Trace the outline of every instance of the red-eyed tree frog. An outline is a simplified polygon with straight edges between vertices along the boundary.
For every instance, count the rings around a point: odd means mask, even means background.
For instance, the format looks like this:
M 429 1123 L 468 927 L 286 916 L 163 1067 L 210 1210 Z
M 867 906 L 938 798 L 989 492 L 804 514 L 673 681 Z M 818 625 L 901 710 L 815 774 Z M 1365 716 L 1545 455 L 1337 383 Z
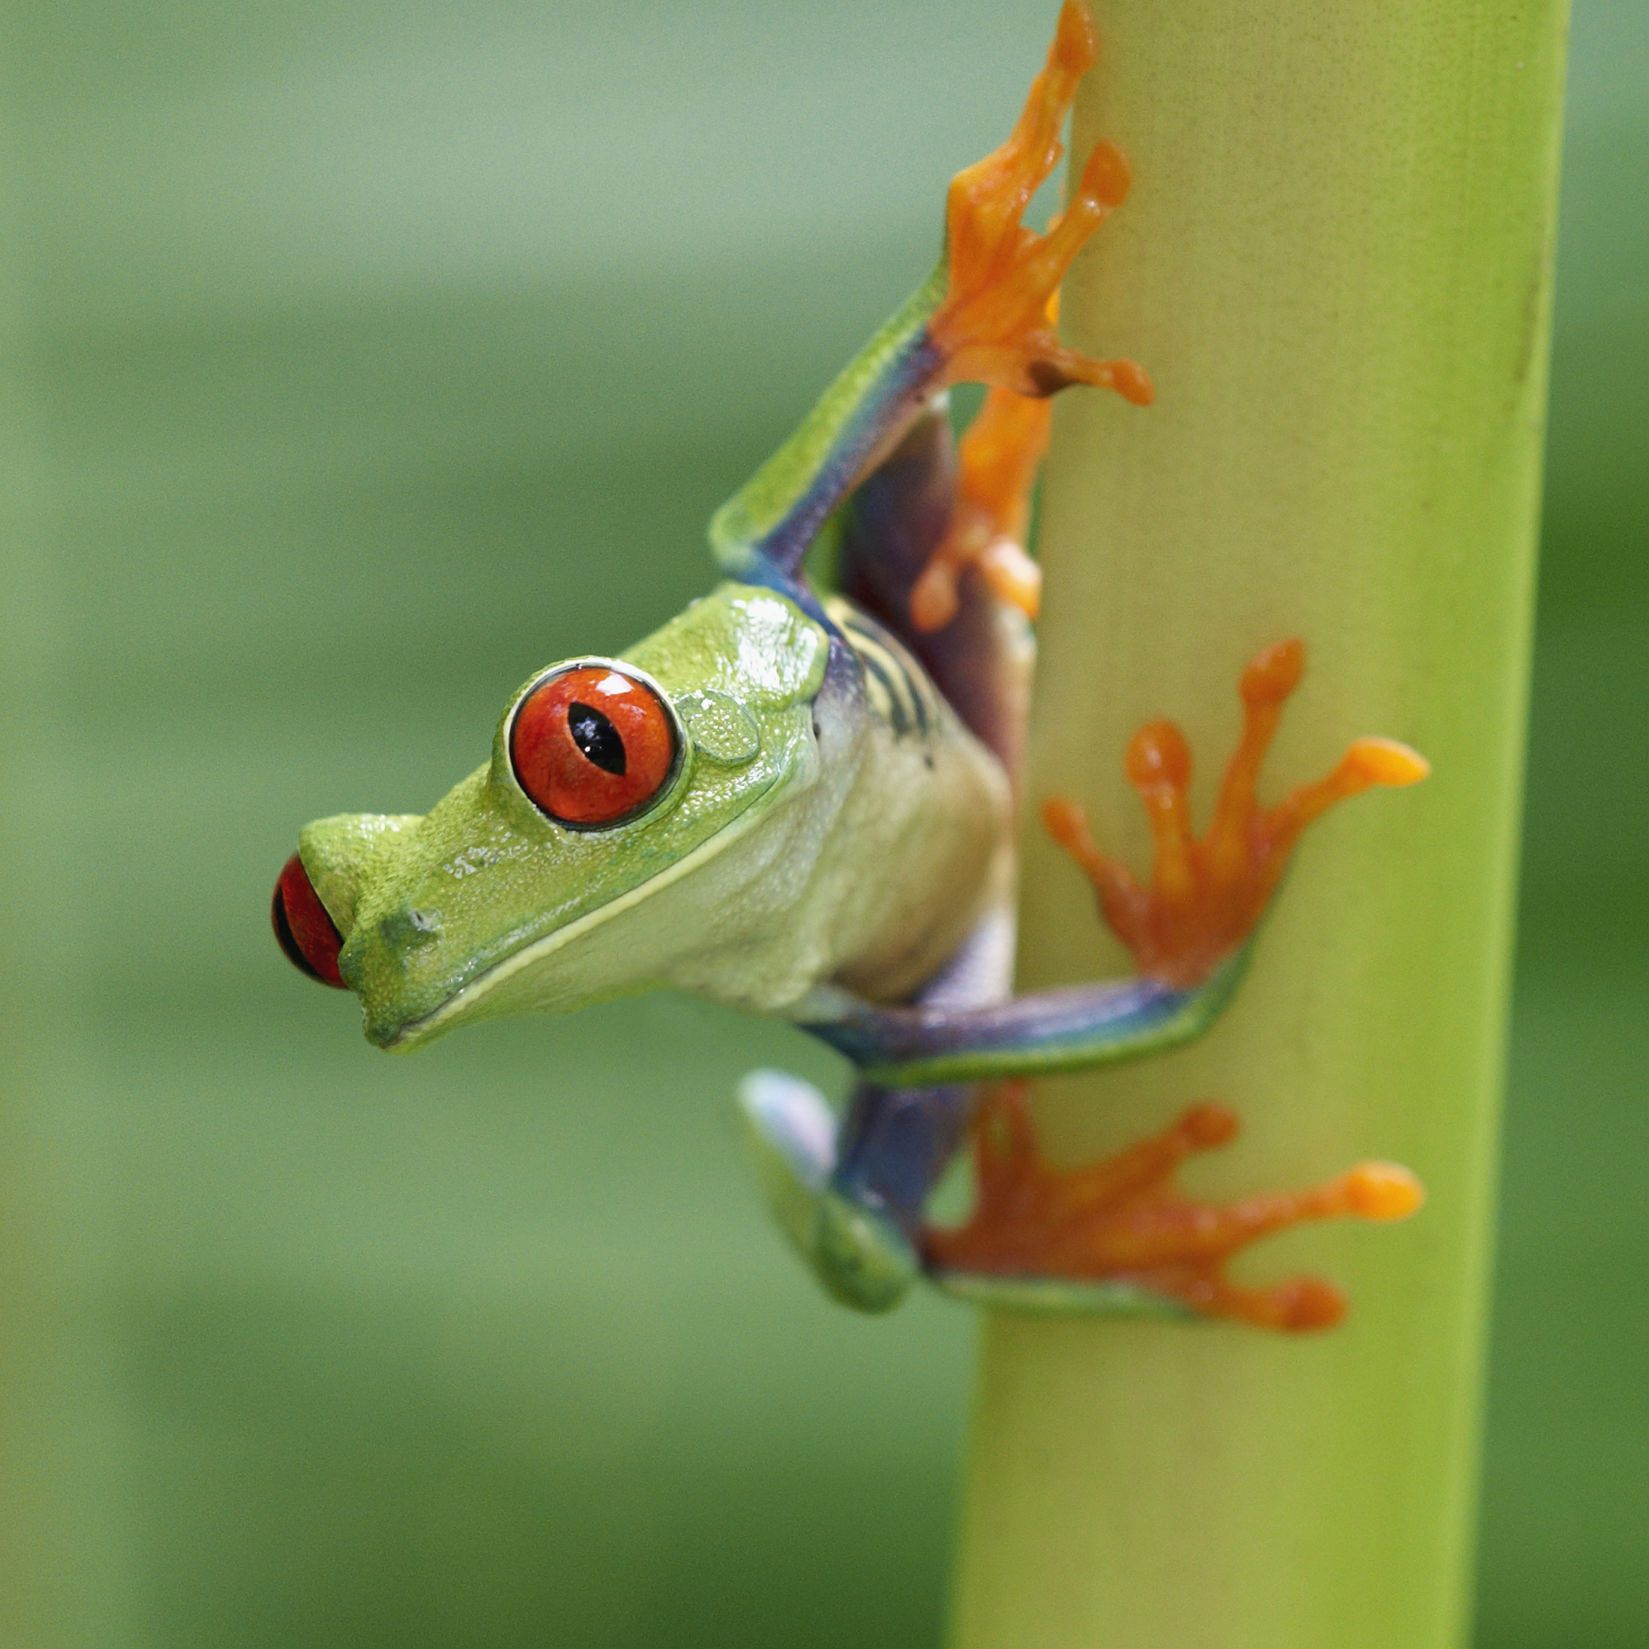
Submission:
M 1178 1161 L 1231 1136 L 1229 1114 L 1206 1106 L 1115 1160 L 1061 1173 L 1037 1152 L 1020 1078 L 1143 1056 L 1195 1037 L 1230 1001 L 1291 848 L 1305 826 L 1342 796 L 1423 777 L 1422 758 L 1390 740 L 1358 740 L 1330 775 L 1265 808 L 1255 798 L 1260 761 L 1303 664 L 1297 642 L 1269 648 L 1242 675 L 1244 730 L 1205 835 L 1189 828 L 1185 742 L 1169 723 L 1142 729 L 1126 758 L 1155 832 L 1155 872 L 1144 884 L 1097 849 L 1072 803 L 1050 802 L 1045 821 L 1094 882 L 1102 915 L 1134 953 L 1137 977 L 1021 996 L 1009 993 L 1014 792 L 1028 694 L 1036 572 L 1023 550 L 1031 487 L 1046 439 L 1048 397 L 1071 385 L 1100 386 L 1137 405 L 1153 398 L 1147 374 L 1131 361 L 1093 359 L 1061 343 L 1052 321 L 1059 284 L 1078 249 L 1128 193 L 1127 163 L 1109 143 L 1087 156 L 1062 216 L 1043 234 L 1021 222 L 1030 197 L 1058 161 L 1063 116 L 1096 51 L 1087 9 L 1067 0 L 1048 59 L 1007 142 L 951 182 L 940 264 L 825 393 L 792 437 L 714 517 L 709 535 L 724 581 L 622 657 L 580 657 L 546 666 L 508 698 L 484 763 L 423 816 L 354 814 L 311 822 L 278 880 L 272 915 L 283 948 L 304 972 L 358 996 L 372 1043 L 410 1050 L 462 1024 L 520 1011 L 565 1012 L 624 994 L 668 986 L 797 1023 L 851 1060 L 858 1083 L 840 1116 L 813 1087 L 772 1071 L 751 1076 L 740 1097 L 750 1140 L 779 1223 L 830 1294 L 863 1310 L 888 1308 L 921 1276 L 965 1298 L 1058 1310 L 1222 1315 L 1280 1329 L 1321 1326 L 1339 1315 L 1338 1295 L 1312 1279 L 1253 1289 L 1228 1281 L 1222 1262 L 1252 1237 L 1308 1217 L 1406 1214 L 1419 1192 L 1403 1169 L 1368 1163 L 1312 1191 L 1209 1209 L 1189 1202 L 1169 1182 Z M 931 1191 L 973 1134 L 977 1206 L 961 1228 L 934 1228 L 924 1213 Z M 945 390 L 963 380 L 990 386 L 980 414 L 954 447 Z M 834 540 L 838 588 L 821 595 L 803 573 L 811 547 Z

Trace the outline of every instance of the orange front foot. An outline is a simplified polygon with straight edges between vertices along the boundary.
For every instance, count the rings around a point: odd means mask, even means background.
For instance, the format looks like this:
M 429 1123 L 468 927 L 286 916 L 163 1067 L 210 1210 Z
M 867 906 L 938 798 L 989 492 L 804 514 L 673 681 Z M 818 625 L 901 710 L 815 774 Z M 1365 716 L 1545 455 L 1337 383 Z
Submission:
M 1200 1316 L 1232 1319 L 1278 1331 L 1329 1328 L 1345 1315 L 1345 1299 L 1331 1283 L 1307 1276 L 1266 1287 L 1239 1286 L 1224 1275 L 1227 1261 L 1257 1239 L 1300 1223 L 1343 1216 L 1383 1221 L 1404 1218 L 1419 1208 L 1424 1193 L 1411 1173 L 1395 1165 L 1367 1162 L 1310 1191 L 1256 1196 L 1225 1205 L 1196 1202 L 1171 1183 L 1178 1166 L 1190 1156 L 1230 1143 L 1238 1131 L 1237 1118 L 1224 1108 L 1206 1104 L 1189 1110 L 1170 1128 L 1100 1162 L 1065 1171 L 1047 1163 L 1036 1142 L 1023 1082 L 996 1088 L 982 1104 L 974 1125 L 977 1194 L 974 1212 L 962 1227 L 928 1229 L 922 1238 L 925 1261 L 939 1279 L 981 1283 L 979 1298 L 1013 1301 L 1015 1283 L 1023 1284 L 1025 1303 L 1046 1301 L 1049 1283 L 1072 1284 L 1060 1301 L 1067 1309 L 1083 1310 L 1083 1284 L 1101 1306 L 1135 1291 Z
M 1054 327 L 1049 308 L 1078 249 L 1127 195 L 1130 180 L 1126 159 L 1114 146 L 1102 143 L 1090 154 L 1061 217 L 1042 235 L 1025 227 L 1021 219 L 1031 198 L 1064 153 L 1059 132 L 1080 80 L 1097 58 L 1092 14 L 1077 0 L 1066 0 L 1046 65 L 1034 81 L 1014 132 L 999 148 L 952 179 L 947 202 L 947 294 L 929 324 L 929 335 L 946 358 L 946 381 L 984 383 L 1043 398 L 1075 382 L 1104 386 L 1141 405 L 1152 400 L 1150 380 L 1133 361 L 1093 359 L 1063 345 Z
M 1265 808 L 1256 800 L 1256 780 L 1286 703 L 1304 672 L 1304 646 L 1288 639 L 1257 654 L 1242 675 L 1243 732 L 1226 769 L 1211 824 L 1200 840 L 1192 832 L 1188 794 L 1192 760 L 1183 733 L 1170 721 L 1150 723 L 1137 733 L 1128 748 L 1124 770 L 1144 802 L 1156 847 L 1151 883 L 1142 887 L 1125 866 L 1098 850 L 1079 806 L 1065 798 L 1050 798 L 1043 807 L 1044 822 L 1053 838 L 1075 858 L 1093 882 L 1105 921 L 1132 951 L 1143 974 L 1180 987 L 1201 982 L 1248 938 L 1264 911 L 1303 829 L 1335 803 L 1376 786 L 1401 787 L 1423 780 L 1430 767 L 1417 752 L 1393 740 L 1366 737 L 1351 744 L 1330 774 L 1290 791 L 1277 806 Z

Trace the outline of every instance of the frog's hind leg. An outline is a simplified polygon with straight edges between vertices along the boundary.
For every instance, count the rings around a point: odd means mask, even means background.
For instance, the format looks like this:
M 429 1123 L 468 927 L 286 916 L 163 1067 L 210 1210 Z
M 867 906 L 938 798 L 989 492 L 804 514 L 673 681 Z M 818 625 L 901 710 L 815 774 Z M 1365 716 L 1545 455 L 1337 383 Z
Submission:
M 960 1227 L 924 1229 L 920 1239 L 924 1264 L 939 1287 L 979 1303 L 1064 1313 L 1222 1317 L 1273 1330 L 1296 1331 L 1331 1326 L 1343 1316 L 1346 1302 L 1334 1286 L 1311 1276 L 1259 1287 L 1236 1284 L 1225 1274 L 1226 1263 L 1240 1250 L 1267 1235 L 1305 1221 L 1342 1217 L 1384 1220 L 1403 1218 L 1420 1204 L 1420 1187 L 1406 1169 L 1369 1162 L 1306 1191 L 1253 1196 L 1228 1204 L 1198 1202 L 1172 1183 L 1176 1171 L 1190 1156 L 1222 1146 L 1236 1136 L 1238 1124 L 1231 1112 L 1208 1104 L 1186 1111 L 1171 1127 L 1101 1161 L 1061 1170 L 1046 1161 L 1034 1135 L 1025 1083 L 1007 1083 L 993 1090 L 977 1111 L 974 1127 L 977 1194 L 973 1215 Z
M 942 630 L 956 618 L 961 606 L 961 586 L 971 572 L 995 600 L 1034 619 L 1039 608 L 1041 573 L 1027 552 L 1032 499 L 1037 475 L 1048 446 L 1052 409 L 1048 400 L 1027 398 L 1008 389 L 993 386 L 960 441 L 956 495 L 949 523 L 910 591 L 910 621 L 919 633 Z
M 840 570 L 843 592 L 902 638 L 962 720 L 1016 775 L 1022 749 L 1034 648 L 1027 620 L 1035 617 L 1041 576 L 1026 550 L 1034 486 L 1048 440 L 1050 404 L 994 387 L 956 445 L 942 406 L 920 420 L 894 453 L 867 479 L 844 510 Z
M 823 1095 L 809 1083 L 777 1071 L 757 1071 L 745 1079 L 738 1094 L 747 1141 L 775 1221 L 826 1291 L 840 1302 L 866 1312 L 883 1312 L 901 1301 L 922 1271 L 917 1243 L 923 1204 L 966 1134 L 969 1092 L 959 1088 L 890 1089 L 861 1084 L 840 1121 Z
M 995 589 L 966 558 L 947 550 L 975 520 L 966 493 L 975 421 L 957 449 L 942 403 L 921 418 L 893 453 L 866 479 L 843 510 L 838 573 L 841 592 L 903 641 L 963 723 L 1015 774 L 1022 750 L 1035 644 L 1021 608 L 1003 603 Z M 940 562 L 948 603 L 944 625 L 923 627 L 913 621 L 914 593 Z M 1042 415 L 1045 405 L 1010 397 Z M 1026 565 L 1021 539 L 1013 547 Z

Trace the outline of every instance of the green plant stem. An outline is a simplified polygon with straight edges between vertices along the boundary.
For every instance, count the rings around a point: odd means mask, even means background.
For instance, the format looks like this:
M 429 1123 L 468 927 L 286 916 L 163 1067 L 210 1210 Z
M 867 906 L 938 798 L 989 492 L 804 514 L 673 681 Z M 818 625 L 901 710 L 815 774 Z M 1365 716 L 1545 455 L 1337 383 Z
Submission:
M 1436 767 L 1421 790 L 1359 800 L 1310 833 L 1236 1005 L 1202 1045 L 1142 1067 L 1041 1088 L 1040 1115 L 1052 1154 L 1087 1158 L 1203 1097 L 1220 1097 L 1244 1115 L 1244 1138 L 1189 1179 L 1215 1195 L 1312 1183 L 1365 1156 L 1408 1162 L 1428 1184 L 1430 1203 L 1411 1225 L 1311 1228 L 1263 1245 L 1240 1263 L 1251 1279 L 1321 1270 L 1347 1285 L 1354 1312 L 1339 1331 L 1289 1339 L 1229 1326 L 989 1319 L 967 1485 L 955 1641 L 966 1649 L 1427 1649 L 1464 1640 L 1497 1105 L 1507 979 L 1544 384 L 1563 32 L 1563 0 L 1324 0 L 1310 7 L 1278 0 L 1109 0 L 1099 15 L 1105 55 L 1078 109 L 1075 155 L 1106 134 L 1130 151 L 1137 188 L 1069 282 L 1064 316 L 1078 343 L 1144 360 L 1160 388 L 1149 412 L 1072 394 L 1061 403 L 1044 504 L 1045 619 L 1030 793 L 1076 792 L 1103 842 L 1145 863 L 1144 834 L 1117 764 L 1130 730 L 1153 715 L 1181 716 L 1199 755 L 1202 807 L 1235 729 L 1234 679 L 1257 646 L 1293 633 L 1309 640 L 1312 664 L 1269 765 L 1272 790 L 1324 769 L 1350 736 L 1377 731 L 1415 743 Z M 1028 844 L 1021 975 L 1026 986 L 1088 976 L 1113 959 L 1071 869 L 1038 840 Z

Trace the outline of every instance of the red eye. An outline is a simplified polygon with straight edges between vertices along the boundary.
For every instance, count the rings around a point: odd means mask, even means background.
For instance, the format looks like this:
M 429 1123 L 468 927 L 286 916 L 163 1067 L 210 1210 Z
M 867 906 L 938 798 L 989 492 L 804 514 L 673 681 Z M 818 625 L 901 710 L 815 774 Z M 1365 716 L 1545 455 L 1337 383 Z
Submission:
M 577 827 L 614 825 L 644 810 L 661 793 L 677 765 L 679 741 L 674 718 L 656 690 L 614 666 L 579 666 L 550 676 L 532 689 L 517 709 L 509 735 L 509 754 L 516 779 L 533 803 L 557 821 Z
M 346 989 L 337 966 L 343 939 L 315 890 L 297 854 L 293 854 L 284 865 L 274 891 L 271 914 L 275 933 L 283 951 L 300 970 L 323 983 Z

